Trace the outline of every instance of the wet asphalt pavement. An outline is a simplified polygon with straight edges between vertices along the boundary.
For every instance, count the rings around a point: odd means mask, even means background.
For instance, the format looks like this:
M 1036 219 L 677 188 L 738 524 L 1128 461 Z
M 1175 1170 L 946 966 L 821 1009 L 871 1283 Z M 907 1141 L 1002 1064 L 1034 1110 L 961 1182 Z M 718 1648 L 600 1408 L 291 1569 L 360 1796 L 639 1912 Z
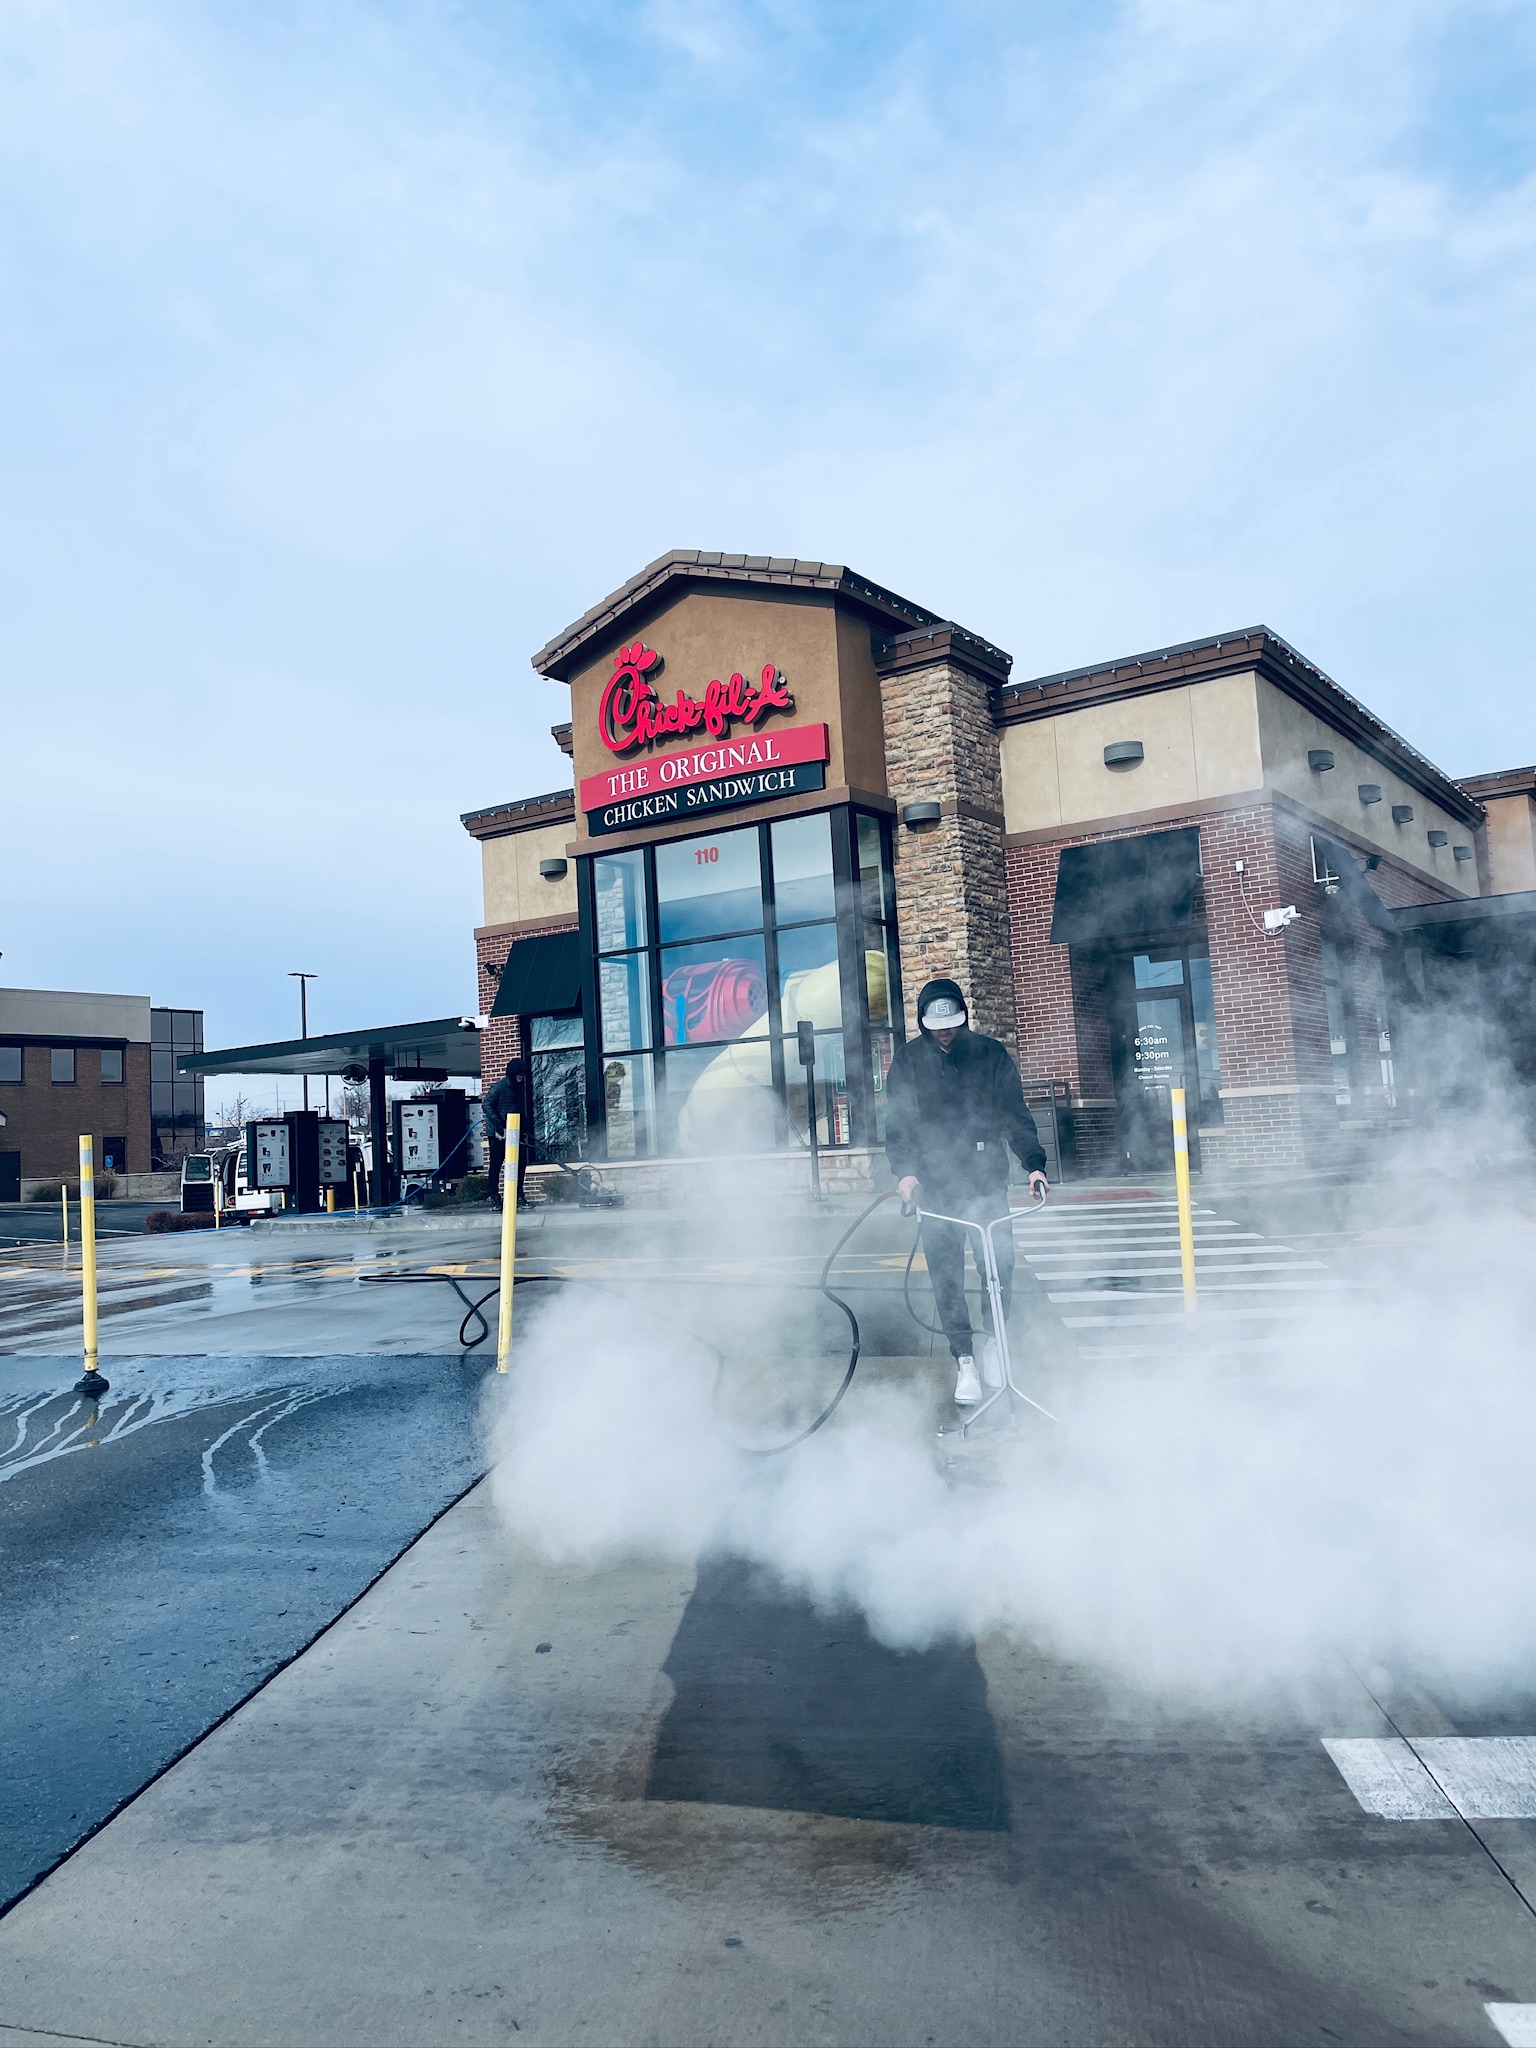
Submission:
M 0 1667 L 9 1772 L 0 1783 L 0 1901 L 12 1901 L 159 1773 L 146 1794 L 3 1920 L 0 2025 L 26 2038 L 312 2043 L 548 2040 L 1136 2043 L 1461 2042 L 1497 2038 L 1492 2013 L 1536 2015 L 1535 1698 L 1453 1698 L 1400 1671 L 1362 1681 L 1342 1664 L 1310 1703 L 1258 1718 L 1186 1710 L 1073 1665 L 1023 1634 L 891 1650 L 853 1609 L 829 1614 L 736 1556 L 561 1563 L 501 1525 L 480 1473 L 487 1353 L 452 1349 L 463 1303 L 486 1292 L 495 1222 L 224 1233 L 104 1245 L 102 1312 L 112 1390 L 97 1410 L 74 1397 L 79 1276 L 58 1252 L 19 1248 L 0 1267 L 0 1610 L 23 1652 Z M 521 1241 L 524 1277 L 624 1293 L 641 1321 L 678 1320 L 731 1351 L 715 1392 L 723 1422 L 749 1439 L 798 1427 L 842 1374 L 843 1318 L 813 1297 L 830 1217 L 813 1218 L 769 1260 L 723 1257 L 680 1275 L 654 1217 L 532 1218 Z M 1161 1198 L 1115 1191 L 1095 1205 L 1060 1204 L 1021 1246 L 1020 1354 L 1043 1397 L 1103 1362 L 1161 1361 L 1182 1329 Z M 1298 1304 L 1363 1279 L 1324 1268 L 1317 1236 L 1284 1246 L 1253 1219 L 1209 1211 L 1201 1252 L 1213 1323 L 1242 1359 L 1282 1344 Z M 864 1326 L 860 1388 L 924 1384 L 947 1412 L 943 1343 L 914 1329 L 900 1299 L 910 1229 L 888 1211 L 866 1227 L 839 1277 Z M 1399 1731 L 1494 1757 L 1496 1796 L 1466 1817 L 1387 1818 L 1329 1756 L 1327 1736 L 1412 1776 Z M 1001 1448 L 984 1440 L 937 1454 L 955 1488 L 999 1484 Z M 731 1340 L 744 1304 L 795 1351 L 796 1374 Z M 520 1330 L 551 1295 L 519 1292 Z M 72 1967 L 88 1927 L 93 1969 Z
M 7 1769 L 0 1776 L 0 1907 L 11 1902 L 135 1792 L 309 1643 L 485 1469 L 477 1423 L 484 1363 L 455 1356 L 113 1358 L 111 1392 L 96 1405 L 67 1391 L 79 1374 L 78 1358 L 9 1358 L 0 1363 L 0 1613 L 12 1652 L 0 1664 L 0 1727 L 5 1728 Z

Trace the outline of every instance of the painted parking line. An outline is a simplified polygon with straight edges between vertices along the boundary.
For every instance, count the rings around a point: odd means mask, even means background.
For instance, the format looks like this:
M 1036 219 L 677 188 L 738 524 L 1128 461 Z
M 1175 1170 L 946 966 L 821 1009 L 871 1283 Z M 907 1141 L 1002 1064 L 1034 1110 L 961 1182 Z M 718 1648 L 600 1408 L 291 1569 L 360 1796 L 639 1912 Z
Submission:
M 1415 1737 L 1411 1746 L 1403 1738 L 1324 1739 L 1324 1746 L 1363 1809 L 1388 1820 L 1463 1818 L 1469 1820 L 1536 1819 L 1536 1736 L 1511 1737 Z
M 1484 2003 L 1485 2014 L 1509 2048 L 1536 2048 L 1536 2004 L 1499 2003 Z

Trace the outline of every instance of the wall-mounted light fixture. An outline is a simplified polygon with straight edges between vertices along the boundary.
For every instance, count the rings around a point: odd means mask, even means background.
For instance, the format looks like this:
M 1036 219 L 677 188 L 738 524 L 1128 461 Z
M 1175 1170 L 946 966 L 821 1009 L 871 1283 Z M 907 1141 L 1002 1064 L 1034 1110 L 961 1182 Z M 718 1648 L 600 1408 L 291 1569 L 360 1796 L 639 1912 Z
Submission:
M 1318 748 L 1309 750 L 1307 757 L 1309 769 L 1316 773 L 1323 773 L 1333 770 L 1335 766 L 1335 756 L 1332 750 Z
M 935 825 L 941 820 L 941 805 L 938 801 L 926 800 L 910 803 L 904 806 L 901 813 L 903 823 L 909 830 Z
M 538 872 L 545 881 L 556 881 L 564 878 L 568 870 L 568 861 L 563 858 L 549 858 L 540 861 Z
M 1458 863 L 1472 860 L 1474 856 L 1472 846 L 1465 844 L 1459 844 L 1453 847 L 1453 856 Z
M 1108 768 L 1126 769 L 1142 763 L 1144 756 L 1144 744 L 1138 740 L 1127 740 L 1106 745 L 1103 750 L 1104 765 Z
M 1382 787 L 1378 784 L 1370 783 L 1362 783 L 1357 786 L 1358 797 L 1362 805 L 1368 806 L 1380 803 L 1383 797 Z
M 1414 810 L 1412 806 L 1407 804 L 1394 804 L 1391 808 L 1391 816 L 1395 824 L 1402 825 L 1412 822 L 1414 817 Z
M 1432 829 L 1426 834 L 1430 847 L 1441 848 L 1447 845 L 1449 835 L 1445 830 Z

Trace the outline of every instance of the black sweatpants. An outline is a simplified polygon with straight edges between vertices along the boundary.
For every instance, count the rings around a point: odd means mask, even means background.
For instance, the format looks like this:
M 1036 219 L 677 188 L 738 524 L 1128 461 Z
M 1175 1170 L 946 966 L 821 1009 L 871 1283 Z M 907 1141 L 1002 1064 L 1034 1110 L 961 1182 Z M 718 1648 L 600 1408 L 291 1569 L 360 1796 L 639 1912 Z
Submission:
M 487 1159 L 488 1197 L 493 1202 L 500 1201 L 500 1183 L 503 1176 L 506 1146 L 505 1135 L 499 1136 L 487 1134 Z M 524 1199 L 524 1186 L 528 1161 L 527 1132 L 525 1124 L 519 1152 L 517 1198 L 520 1205 Z
M 983 1324 L 989 1333 L 992 1327 L 990 1303 L 986 1292 L 984 1255 L 978 1233 L 925 1217 L 921 1226 L 923 1250 L 941 1324 L 955 1358 L 974 1354 L 974 1340 L 965 1289 L 966 1253 L 968 1246 L 982 1287 Z M 985 1224 L 1009 1211 L 1006 1187 L 967 1197 L 941 1198 L 924 1188 L 919 1197 L 922 1206 Z M 1012 1226 L 992 1233 L 1005 1318 L 1010 1307 L 1015 1260 Z

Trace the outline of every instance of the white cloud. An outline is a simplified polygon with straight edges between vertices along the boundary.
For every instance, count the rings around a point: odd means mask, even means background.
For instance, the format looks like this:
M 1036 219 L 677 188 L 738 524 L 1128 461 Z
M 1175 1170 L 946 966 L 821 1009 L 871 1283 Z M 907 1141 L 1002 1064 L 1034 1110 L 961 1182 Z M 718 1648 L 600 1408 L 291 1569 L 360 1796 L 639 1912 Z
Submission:
M 6 670 L 20 680 L 15 837 L 28 864 L 5 942 L 7 976 L 208 993 L 224 1036 L 254 1039 L 287 1016 L 269 976 L 296 944 L 350 959 L 337 1001 L 400 1008 L 431 1013 L 467 1000 L 477 864 L 457 811 L 555 784 L 565 767 L 544 734 L 561 699 L 526 670 L 526 652 L 665 546 L 715 545 L 838 557 L 999 639 L 1027 673 L 1265 618 L 1454 770 L 1530 757 L 1520 586 L 1528 553 L 1535 181 L 1517 138 L 1494 163 L 1476 90 L 1455 98 L 1447 39 L 1476 30 L 1515 73 L 1531 60 L 1528 9 L 1322 0 L 1292 8 L 1158 0 L 1113 11 L 762 6 L 664 0 L 626 10 L 271 9 L 252 16 L 144 0 L 133 6 L 10 9 L 0 33 L 0 262 L 16 314 L 0 337 L 0 367 L 22 398 L 4 435 Z

